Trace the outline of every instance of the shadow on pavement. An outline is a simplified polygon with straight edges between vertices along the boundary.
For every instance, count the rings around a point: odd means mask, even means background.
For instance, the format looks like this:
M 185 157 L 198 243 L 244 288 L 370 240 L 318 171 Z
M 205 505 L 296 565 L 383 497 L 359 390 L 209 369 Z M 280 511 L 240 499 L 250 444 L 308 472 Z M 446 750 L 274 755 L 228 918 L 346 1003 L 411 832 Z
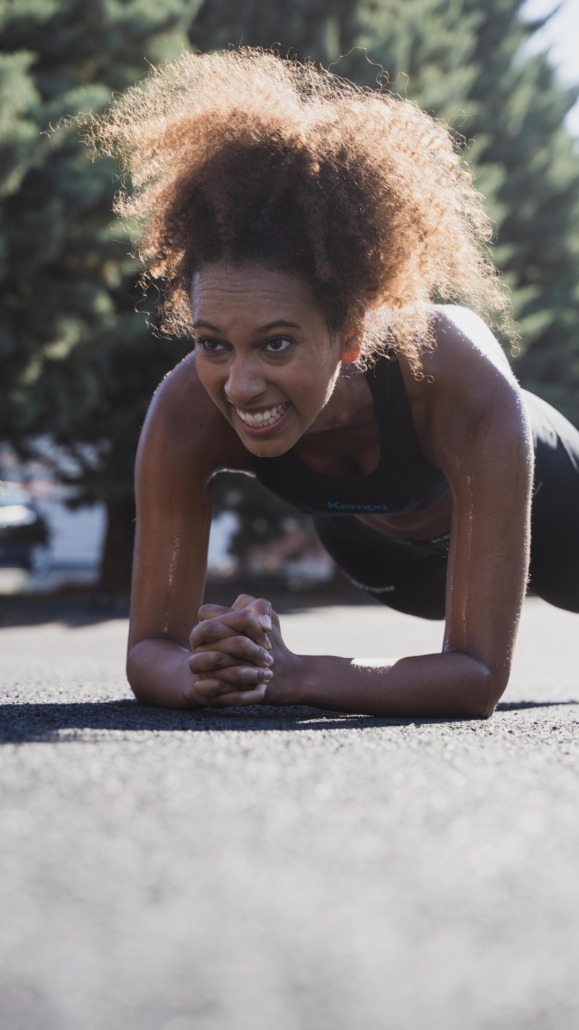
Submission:
M 128 617 L 129 608 L 127 600 L 105 596 L 93 596 L 74 600 L 51 597 L 34 599 L 23 597 L 0 598 L 0 628 L 32 627 L 50 623 L 60 623 L 72 629 L 81 628 L 102 622 Z
M 139 704 L 132 699 L 118 701 L 71 703 L 20 703 L 0 705 L 0 743 L 23 743 L 27 741 L 64 742 L 76 739 L 85 730 L 135 732 L 151 731 L 160 732 L 188 731 L 195 732 L 251 731 L 348 729 L 392 725 L 426 725 L 466 721 L 449 719 L 385 719 L 371 716 L 344 714 L 307 707 L 276 708 L 264 706 L 198 712 L 162 709 Z M 509 712 L 528 709 L 578 705 L 579 701 L 559 701 L 504 703 L 497 705 L 497 711 Z
M 57 592 L 42 594 L 0 595 L 0 628 L 33 626 L 51 622 L 58 622 L 73 629 L 112 619 L 129 617 L 129 597 L 112 594 L 97 588 L 72 587 Z M 297 613 L 311 608 L 341 605 L 376 606 L 379 602 L 341 579 L 334 589 L 319 588 L 296 592 L 268 585 L 249 582 L 249 584 L 234 583 L 226 586 L 209 582 L 206 593 L 206 600 L 213 603 L 230 605 L 240 592 L 247 592 L 256 596 L 266 596 L 280 614 Z
M 506 712 L 518 710 L 524 710 L 537 708 L 554 707 L 559 707 L 573 705 L 579 705 L 579 700 L 568 699 L 566 700 L 556 701 L 502 702 L 498 703 L 496 707 L 497 712 L 501 711 Z

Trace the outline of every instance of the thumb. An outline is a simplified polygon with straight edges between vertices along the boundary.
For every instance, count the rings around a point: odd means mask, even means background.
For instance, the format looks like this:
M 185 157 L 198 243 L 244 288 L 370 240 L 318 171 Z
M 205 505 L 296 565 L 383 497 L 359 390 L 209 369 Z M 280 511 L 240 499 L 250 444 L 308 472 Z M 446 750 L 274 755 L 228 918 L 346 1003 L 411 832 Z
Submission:
M 250 609 L 257 618 L 262 628 L 266 633 L 272 629 L 272 609 L 271 602 L 263 598 L 257 598 L 249 606 Z
M 203 621 L 224 615 L 231 611 L 231 609 L 221 605 L 206 603 L 199 608 L 198 615 L 199 621 Z

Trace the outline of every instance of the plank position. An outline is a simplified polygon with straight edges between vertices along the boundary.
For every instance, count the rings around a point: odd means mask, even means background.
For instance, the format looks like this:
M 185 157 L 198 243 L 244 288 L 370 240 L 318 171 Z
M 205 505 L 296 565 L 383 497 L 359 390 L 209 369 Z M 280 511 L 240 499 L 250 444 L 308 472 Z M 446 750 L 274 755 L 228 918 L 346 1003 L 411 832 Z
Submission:
M 579 434 L 558 412 L 519 388 L 501 347 L 476 310 L 490 311 L 504 332 L 512 331 L 505 292 L 485 252 L 490 229 L 469 172 L 462 166 L 448 131 L 412 104 L 378 91 L 363 91 L 313 67 L 250 48 L 207 55 L 186 55 L 123 96 L 94 127 L 100 148 L 122 156 L 134 184 L 120 196 L 119 209 L 137 224 L 137 242 L 147 275 L 162 285 L 165 329 L 192 338 L 194 347 L 157 390 L 143 430 L 136 470 L 137 523 L 127 676 L 139 701 L 176 708 L 302 704 L 389 717 L 489 717 L 506 687 L 526 588 L 560 607 L 579 612 Z M 446 619 L 441 653 L 373 659 L 293 655 L 284 643 L 279 619 L 267 599 L 242 595 L 229 608 L 203 604 L 214 478 L 222 469 L 246 471 L 303 511 L 311 513 L 322 543 L 351 580 L 389 607 L 423 617 Z

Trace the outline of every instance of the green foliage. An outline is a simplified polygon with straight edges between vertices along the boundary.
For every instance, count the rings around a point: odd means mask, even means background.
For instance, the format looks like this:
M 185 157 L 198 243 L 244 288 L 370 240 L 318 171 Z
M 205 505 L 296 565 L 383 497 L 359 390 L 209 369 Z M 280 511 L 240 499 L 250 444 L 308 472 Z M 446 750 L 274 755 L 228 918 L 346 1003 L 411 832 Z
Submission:
M 130 495 L 135 446 L 150 394 L 168 368 L 181 356 L 181 348 L 153 340 L 142 315 L 135 315 L 137 264 L 129 254 L 129 241 L 111 214 L 117 169 L 111 161 L 91 163 L 74 119 L 79 112 L 100 111 L 109 104 L 112 91 L 126 88 L 147 71 L 147 64 L 177 55 L 185 42 L 184 28 L 195 8 L 178 0 L 166 0 L 162 6 L 151 0 L 24 0 L 4 0 L 0 7 L 0 278 L 4 300 L 0 324 L 0 349 L 5 399 L 0 416 L 0 438 L 10 441 L 22 455 L 31 452 L 36 437 L 47 434 L 76 460 L 60 472 L 77 480 L 87 499 Z
M 294 0 L 284 6 L 262 0 L 246 0 L 242 5 L 236 0 L 205 0 L 190 27 L 189 39 L 198 50 L 220 49 L 232 45 L 262 46 L 266 49 L 280 47 L 282 53 L 295 52 L 301 58 L 308 56 L 323 62 L 333 59 L 342 47 L 349 48 L 358 6 L 355 0 Z

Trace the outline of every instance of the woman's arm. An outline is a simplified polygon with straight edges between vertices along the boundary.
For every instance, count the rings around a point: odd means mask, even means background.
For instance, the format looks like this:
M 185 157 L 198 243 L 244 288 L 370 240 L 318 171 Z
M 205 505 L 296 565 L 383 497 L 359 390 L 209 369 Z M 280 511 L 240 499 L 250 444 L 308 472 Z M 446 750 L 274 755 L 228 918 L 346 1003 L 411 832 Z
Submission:
M 488 676 L 480 663 L 462 660 L 465 656 L 430 655 L 398 659 L 353 659 L 329 656 L 300 656 L 289 651 L 282 639 L 279 617 L 272 611 L 272 629 L 269 634 L 272 645 L 273 679 L 263 686 L 262 695 L 251 701 L 277 705 L 309 705 L 333 710 L 390 717 L 479 717 L 487 714 Z M 222 620 L 211 619 L 211 629 L 202 620 L 193 631 L 192 642 L 197 651 L 190 664 L 197 669 L 206 669 L 204 658 L 209 655 L 213 661 L 211 673 L 207 672 L 202 687 L 206 704 L 217 709 L 240 703 L 232 697 L 230 686 L 222 680 L 215 652 L 207 650 L 206 633 L 213 638 L 223 631 Z M 263 604 L 263 599 L 252 599 L 254 605 Z M 458 691 L 465 693 L 457 702 Z
M 430 460 L 444 470 L 453 494 L 453 515 L 446 598 L 446 626 L 442 653 L 423 656 L 377 659 L 295 656 L 284 646 L 276 619 L 271 633 L 274 676 L 265 693 L 266 704 L 307 704 L 330 709 L 394 717 L 485 717 L 491 714 L 509 679 L 511 660 L 527 579 L 529 552 L 529 519 L 532 476 L 532 441 L 520 392 L 497 345 L 490 342 L 488 330 L 474 318 L 474 332 L 465 333 L 446 316 L 440 318 L 437 349 L 424 360 L 425 379 L 417 383 L 408 373 L 406 380 L 420 441 Z M 227 704 L 226 698 L 220 696 L 216 678 L 214 705 Z
M 199 707 L 207 702 L 194 689 L 199 676 L 190 669 L 191 650 L 189 640 L 203 598 L 212 507 L 212 476 L 223 466 L 243 468 L 247 454 L 197 381 L 193 356 L 187 359 L 160 385 L 151 405 L 139 444 L 136 467 L 137 520 L 126 675 L 137 698 L 144 703 L 181 708 Z M 237 703 L 250 703 L 253 688 L 260 699 L 269 674 L 265 662 L 259 663 L 260 646 L 249 641 L 247 634 L 260 635 L 251 616 L 238 612 L 235 632 L 228 631 L 233 640 L 229 644 L 232 662 L 247 654 L 252 654 L 252 670 L 241 674 L 236 667 L 224 673 L 240 695 Z
M 446 622 L 442 653 L 380 662 L 356 659 L 348 663 L 335 659 L 308 659 L 304 693 L 307 703 L 383 715 L 488 717 L 506 688 L 528 574 L 533 453 L 531 432 L 520 393 L 504 357 L 483 324 L 473 316 L 468 334 L 459 329 L 454 320 L 444 315 L 439 320 L 437 348 L 424 358 L 425 379 L 419 382 L 405 376 L 421 443 L 430 460 L 444 471 L 452 489 L 453 511 L 446 597 Z

